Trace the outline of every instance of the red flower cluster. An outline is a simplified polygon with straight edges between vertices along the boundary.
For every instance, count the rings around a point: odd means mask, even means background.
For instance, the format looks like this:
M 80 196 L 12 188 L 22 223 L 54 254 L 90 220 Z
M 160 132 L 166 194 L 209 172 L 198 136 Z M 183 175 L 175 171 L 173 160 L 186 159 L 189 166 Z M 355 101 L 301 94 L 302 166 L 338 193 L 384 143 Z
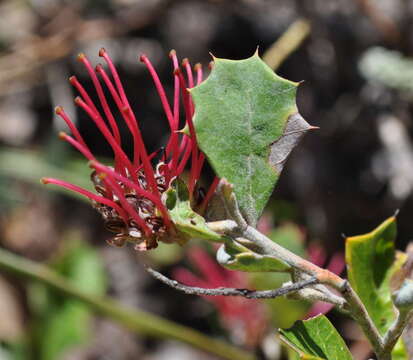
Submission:
M 165 205 L 162 195 L 168 188 L 173 179 L 180 176 L 191 158 L 188 185 L 189 191 L 198 209 L 204 209 L 218 184 L 218 179 L 214 180 L 210 188 L 204 197 L 195 196 L 195 191 L 205 159 L 204 154 L 199 150 L 193 123 L 194 105 L 187 89 L 199 84 L 204 76 L 201 64 L 194 65 L 194 73 L 187 58 L 182 61 L 183 72 L 180 68 L 176 52 L 172 49 L 170 56 L 172 62 L 174 81 L 174 94 L 172 106 L 168 100 L 165 90 L 153 66 L 147 56 L 143 55 L 139 58 L 146 66 L 152 78 L 161 101 L 164 112 L 170 128 L 169 139 L 160 159 L 156 164 L 151 163 L 160 151 L 148 155 L 140 130 L 137 118 L 129 103 L 117 71 L 105 49 L 101 49 L 99 53 L 106 63 L 109 73 L 99 64 L 94 69 L 84 54 L 79 54 L 78 59 L 85 67 L 93 83 L 99 104 L 94 101 L 75 76 L 70 77 L 70 83 L 79 91 L 79 96 L 75 98 L 75 104 L 84 110 L 100 131 L 112 149 L 114 156 L 113 167 L 104 165 L 97 160 L 77 129 L 62 107 L 57 107 L 56 112 L 67 124 L 72 134 L 61 133 L 60 138 L 68 142 L 87 158 L 93 171 L 91 178 L 98 195 L 77 186 L 55 178 L 43 178 L 41 182 L 58 185 L 79 193 L 89 198 L 93 205 L 102 216 L 108 229 L 117 235 L 109 242 L 120 247 L 127 241 L 134 242 L 136 250 L 145 250 L 155 248 L 158 241 L 172 242 L 177 241 L 176 232 Z M 133 159 L 129 158 L 122 148 L 122 141 L 117 123 L 104 91 L 105 87 L 133 138 Z M 181 101 L 183 105 L 183 115 L 180 114 Z M 185 128 L 189 131 L 181 132 L 180 128 Z

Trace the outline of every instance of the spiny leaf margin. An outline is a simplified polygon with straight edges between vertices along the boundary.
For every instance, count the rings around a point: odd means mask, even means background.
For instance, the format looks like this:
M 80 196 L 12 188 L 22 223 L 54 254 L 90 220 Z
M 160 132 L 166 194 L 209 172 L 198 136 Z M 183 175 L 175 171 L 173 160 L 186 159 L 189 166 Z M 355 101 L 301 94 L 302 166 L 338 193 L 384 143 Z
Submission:
M 235 186 L 235 192 L 245 217 L 250 224 L 255 224 L 269 198 L 278 179 L 280 167 L 271 163 L 271 145 L 281 138 L 285 130 L 288 119 L 297 113 L 295 98 L 298 84 L 282 78 L 275 74 L 255 53 L 252 57 L 242 60 L 231 60 L 216 58 L 210 76 L 203 82 L 190 90 L 195 106 L 194 124 L 199 145 L 219 177 L 224 177 Z M 289 142 L 285 158 L 296 142 Z

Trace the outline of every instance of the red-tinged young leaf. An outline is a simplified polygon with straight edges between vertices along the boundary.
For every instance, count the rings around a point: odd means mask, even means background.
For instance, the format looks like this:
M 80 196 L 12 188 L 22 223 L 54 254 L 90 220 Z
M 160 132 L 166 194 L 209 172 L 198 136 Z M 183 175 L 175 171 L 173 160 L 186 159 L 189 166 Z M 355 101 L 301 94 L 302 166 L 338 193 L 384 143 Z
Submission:
M 190 90 L 195 104 L 195 115 L 194 120 L 198 142 L 218 176 L 227 179 L 233 186 L 242 211 L 248 222 L 254 225 L 262 212 L 271 194 L 288 155 L 305 132 L 311 128 L 298 113 L 295 100 L 297 84 L 277 76 L 259 57 L 256 52 L 252 57 L 237 61 L 215 58 L 212 72 L 204 82 Z

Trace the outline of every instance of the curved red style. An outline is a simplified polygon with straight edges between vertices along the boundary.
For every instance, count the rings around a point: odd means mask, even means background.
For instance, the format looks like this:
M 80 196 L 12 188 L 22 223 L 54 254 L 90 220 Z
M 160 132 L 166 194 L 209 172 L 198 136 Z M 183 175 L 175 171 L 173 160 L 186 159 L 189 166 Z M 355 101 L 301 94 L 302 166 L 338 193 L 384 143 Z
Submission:
M 79 93 L 75 100 L 75 104 L 84 110 L 100 131 L 112 149 L 114 157 L 113 166 L 106 166 L 97 160 L 76 127 L 62 107 L 56 107 L 55 113 L 64 120 L 71 132 L 71 136 L 62 132 L 59 136 L 78 150 L 88 161 L 93 170 L 91 178 L 97 193 L 93 193 L 62 180 L 51 178 L 42 178 L 44 184 L 54 184 L 82 194 L 90 199 L 95 209 L 101 214 L 107 228 L 116 234 L 109 242 L 114 245 L 121 246 L 128 241 L 134 243 L 137 250 L 148 250 L 156 247 L 159 241 L 171 242 L 176 240 L 174 227 L 162 198 L 162 194 L 167 190 L 172 180 L 182 174 L 191 157 L 188 185 L 191 196 L 195 197 L 196 189 L 205 159 L 204 155 L 198 148 L 192 119 L 194 114 L 194 105 L 187 89 L 199 84 L 203 77 L 201 64 L 194 65 L 194 73 L 187 58 L 182 61 L 182 72 L 175 50 L 170 51 L 174 80 L 174 91 L 173 102 L 169 102 L 167 95 L 155 69 L 147 56 L 143 54 L 139 59 L 147 68 L 152 78 L 161 102 L 170 130 L 169 141 L 156 164 L 153 159 L 159 157 L 160 151 L 148 154 L 141 134 L 137 117 L 130 105 L 114 63 L 103 47 L 98 53 L 105 61 L 108 71 L 100 64 L 93 68 L 85 54 L 78 54 L 78 59 L 85 67 L 93 83 L 97 96 L 90 95 L 74 75 L 69 80 Z M 133 159 L 128 156 L 123 149 L 121 135 L 113 111 L 108 104 L 107 95 L 111 98 L 133 137 Z M 218 183 L 216 178 L 203 199 L 197 199 L 199 209 L 204 209 L 207 202 L 212 195 Z M 189 128 L 189 135 L 178 130 L 182 128 Z M 183 104 L 183 115 L 179 114 L 181 99 Z

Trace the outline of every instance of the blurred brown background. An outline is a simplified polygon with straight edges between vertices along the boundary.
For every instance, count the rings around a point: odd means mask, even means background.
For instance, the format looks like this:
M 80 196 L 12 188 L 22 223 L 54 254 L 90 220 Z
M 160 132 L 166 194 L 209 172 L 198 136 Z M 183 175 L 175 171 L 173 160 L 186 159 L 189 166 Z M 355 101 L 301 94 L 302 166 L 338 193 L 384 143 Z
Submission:
M 117 64 L 132 105 L 136 110 L 148 149 L 154 150 L 163 144 L 167 124 L 150 77 L 138 58 L 143 52 L 149 56 L 169 91 L 173 86 L 168 52 L 175 48 L 179 55 L 204 64 L 210 61 L 209 51 L 219 57 L 238 59 L 250 56 L 258 46 L 263 54 L 295 20 L 302 18 L 311 24 L 311 32 L 297 50 L 290 55 L 277 71 L 279 75 L 295 81 L 305 80 L 298 91 L 298 107 L 309 123 L 321 129 L 308 134 L 290 157 L 268 209 L 269 216 L 276 226 L 289 222 L 306 232 L 298 240 L 320 244 L 330 255 L 343 250 L 342 234 L 351 235 L 368 232 L 399 208 L 399 247 L 403 249 L 413 235 L 411 216 L 413 209 L 413 130 L 411 96 L 413 91 L 412 28 L 413 1 L 405 0 L 316 0 L 312 1 L 286 0 L 186 0 L 110 0 L 70 1 L 48 0 L 2 0 L 0 6 L 0 245 L 28 258 L 50 263 L 63 273 L 77 262 L 70 257 L 89 256 L 102 264 L 91 270 L 86 264 L 82 271 L 96 275 L 97 293 L 106 291 L 128 305 L 141 307 L 214 335 L 231 338 L 219 323 L 219 315 L 203 300 L 179 294 L 155 282 L 145 274 L 133 249 L 112 249 L 104 242 L 108 236 L 99 217 L 87 203 L 67 194 L 44 189 L 38 179 L 43 176 L 57 176 L 88 187 L 89 170 L 84 160 L 66 144 L 59 141 L 56 134 L 65 127 L 53 114 L 53 107 L 61 104 L 77 123 L 86 140 L 99 156 L 110 157 L 111 153 L 96 129 L 73 105 L 74 92 L 66 78 L 75 73 L 88 87 L 90 81 L 76 59 L 76 53 L 84 52 L 96 63 L 99 48 L 105 47 Z M 104 319 L 87 320 L 96 331 L 67 330 L 69 320 L 78 318 L 61 311 L 65 299 L 55 298 L 43 287 L 23 284 L 3 275 L 0 279 L 0 338 L 5 359 L 192 359 L 205 356 L 184 346 L 135 336 Z M 184 249 L 160 249 L 144 257 L 168 272 L 178 266 L 188 266 Z M 80 340 L 67 343 L 53 334 L 73 331 Z M 268 350 L 258 350 L 263 358 L 277 358 Z

